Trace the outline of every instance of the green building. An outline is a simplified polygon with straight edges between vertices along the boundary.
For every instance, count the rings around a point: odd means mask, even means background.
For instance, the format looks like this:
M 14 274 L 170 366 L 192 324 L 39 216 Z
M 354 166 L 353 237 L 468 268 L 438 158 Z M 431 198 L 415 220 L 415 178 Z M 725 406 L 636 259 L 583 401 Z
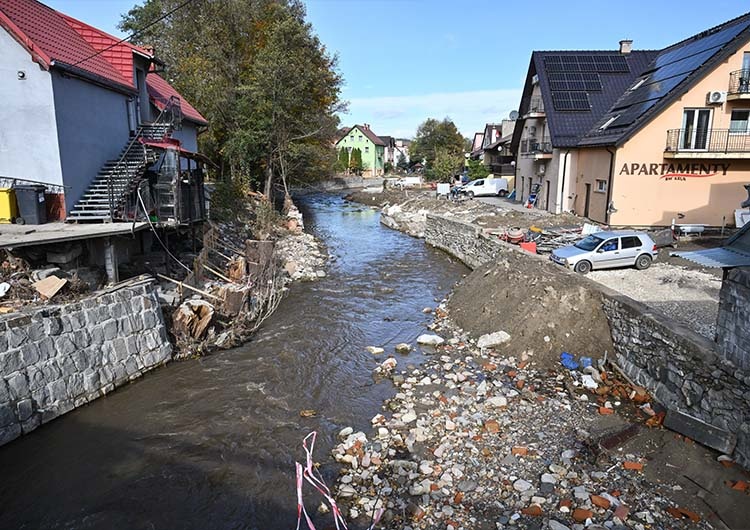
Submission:
M 351 153 L 352 149 L 359 148 L 362 156 L 363 176 L 369 177 L 380 176 L 384 175 L 385 149 L 386 145 L 384 141 L 372 132 L 368 123 L 361 125 L 356 125 L 350 129 L 335 143 L 337 151 L 345 147 Z

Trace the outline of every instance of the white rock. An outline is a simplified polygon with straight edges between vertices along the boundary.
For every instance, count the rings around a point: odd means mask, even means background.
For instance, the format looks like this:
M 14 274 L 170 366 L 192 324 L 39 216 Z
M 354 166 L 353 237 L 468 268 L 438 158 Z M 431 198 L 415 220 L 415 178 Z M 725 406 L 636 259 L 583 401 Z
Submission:
M 411 351 L 411 347 L 409 344 L 405 343 L 400 343 L 395 346 L 395 351 L 399 353 L 406 354 L 407 354 Z
M 424 461 L 420 464 L 419 469 L 420 473 L 424 475 L 430 475 L 432 474 L 434 470 L 433 469 L 427 461 Z
M 554 484 L 557 482 L 557 478 L 553 475 L 548 473 L 542 474 L 541 481 L 543 483 L 549 483 Z
M 374 355 L 380 354 L 384 353 L 384 349 L 379 347 L 371 346 L 369 346 L 366 348 L 368 352 Z
M 339 432 L 339 437 L 343 439 L 350 435 L 354 432 L 352 427 L 346 427 Z
M 497 331 L 497 332 L 480 336 L 477 342 L 477 346 L 481 348 L 489 348 L 493 347 L 498 346 L 507 342 L 511 339 L 510 335 L 504 331 Z
M 598 384 L 597 383 L 591 375 L 587 374 L 583 374 L 581 377 L 581 381 L 584 387 L 588 389 L 592 389 L 594 390 L 598 388 Z
M 427 345 L 436 346 L 440 345 L 444 343 L 444 339 L 438 335 L 430 334 L 421 334 L 417 339 L 417 343 L 420 344 Z
M 532 484 L 531 483 L 523 479 L 518 479 L 513 483 L 513 487 L 516 491 L 523 492 L 527 491 L 532 488 Z
M 410 423 L 416 420 L 417 419 L 417 415 L 416 414 L 413 410 L 408 411 L 402 415 L 401 420 L 405 423 Z
M 503 396 L 493 396 L 495 397 L 488 398 L 486 401 L 487 405 L 491 406 L 492 407 L 503 407 L 507 406 L 507 399 Z

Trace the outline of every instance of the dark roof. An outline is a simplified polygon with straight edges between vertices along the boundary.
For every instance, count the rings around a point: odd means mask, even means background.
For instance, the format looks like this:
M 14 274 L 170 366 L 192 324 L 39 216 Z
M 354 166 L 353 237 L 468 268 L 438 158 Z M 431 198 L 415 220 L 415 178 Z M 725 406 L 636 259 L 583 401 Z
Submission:
M 395 145 L 395 139 L 391 136 L 379 136 L 379 138 L 383 141 L 384 145 L 388 146 Z
M 593 126 L 579 144 L 583 146 L 608 145 L 621 145 L 667 106 L 692 88 L 705 74 L 732 54 L 750 37 L 750 12 L 718 26 L 711 28 L 662 50 L 642 69 L 637 79 L 622 91 L 621 96 Z M 636 88 L 628 90 L 640 80 L 645 81 Z M 609 121 L 611 121 L 603 131 L 601 127 Z
M 630 86 L 636 77 L 656 55 L 658 51 L 646 50 L 633 51 L 628 54 L 622 54 L 617 51 L 582 51 L 534 51 L 532 55 L 520 110 L 522 117 L 529 107 L 533 88 L 532 77 L 537 74 L 552 144 L 555 147 L 573 147 L 610 108 L 620 95 Z M 580 90 L 583 86 L 572 87 L 567 90 L 552 90 L 560 85 L 553 85 L 552 76 L 563 77 L 580 75 L 584 72 L 594 84 L 585 86 L 590 90 Z M 560 96 L 569 98 L 568 93 L 581 98 L 585 105 L 565 105 Z M 522 128 L 517 126 L 514 138 L 514 146 L 520 139 Z M 592 60 L 590 67 L 579 64 L 577 57 L 582 57 L 587 61 Z M 606 67 L 594 65 L 593 61 L 602 61 L 607 63 Z

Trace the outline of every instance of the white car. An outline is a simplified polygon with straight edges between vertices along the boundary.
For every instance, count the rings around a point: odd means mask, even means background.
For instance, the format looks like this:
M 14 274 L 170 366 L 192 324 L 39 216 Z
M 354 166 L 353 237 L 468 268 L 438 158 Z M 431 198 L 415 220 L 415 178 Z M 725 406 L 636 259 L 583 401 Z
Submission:
M 493 178 L 491 179 L 479 179 L 469 182 L 460 188 L 458 192 L 466 195 L 471 198 L 477 196 L 496 196 L 505 197 L 508 193 L 508 180 L 505 178 Z
M 550 258 L 556 264 L 572 269 L 578 273 L 585 274 L 594 269 L 634 266 L 640 270 L 648 268 L 657 255 L 657 248 L 650 236 L 643 232 L 629 231 L 606 231 L 592 234 L 572 246 L 561 247 L 553 251 Z

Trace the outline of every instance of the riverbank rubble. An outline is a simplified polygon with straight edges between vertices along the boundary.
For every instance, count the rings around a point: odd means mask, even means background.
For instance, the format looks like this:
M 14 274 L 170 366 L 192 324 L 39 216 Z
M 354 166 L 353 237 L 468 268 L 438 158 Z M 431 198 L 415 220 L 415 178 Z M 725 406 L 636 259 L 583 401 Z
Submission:
M 605 360 L 595 361 L 566 354 L 555 368 L 539 365 L 532 353 L 513 354 L 508 350 L 506 333 L 500 331 L 482 337 L 484 348 L 451 322 L 444 302 L 436 311 L 436 322 L 430 326 L 433 345 L 422 348 L 429 356 L 422 366 L 396 370 L 398 354 L 387 359 L 375 369 L 376 377 L 390 377 L 398 392 L 384 404 L 384 413 L 372 417 L 372 433 L 356 432 L 348 426 L 339 433 L 340 442 L 333 450 L 333 458 L 344 466 L 334 489 L 350 520 L 364 525 L 379 508 L 384 509 L 380 527 L 398 529 L 485 530 L 510 527 L 581 530 L 671 528 L 710 528 L 723 523 L 710 511 L 711 523 L 699 514 L 706 506 L 683 492 L 683 487 L 649 466 L 656 466 L 645 447 L 631 441 L 641 432 L 661 431 L 663 416 L 644 389 L 627 383 Z

